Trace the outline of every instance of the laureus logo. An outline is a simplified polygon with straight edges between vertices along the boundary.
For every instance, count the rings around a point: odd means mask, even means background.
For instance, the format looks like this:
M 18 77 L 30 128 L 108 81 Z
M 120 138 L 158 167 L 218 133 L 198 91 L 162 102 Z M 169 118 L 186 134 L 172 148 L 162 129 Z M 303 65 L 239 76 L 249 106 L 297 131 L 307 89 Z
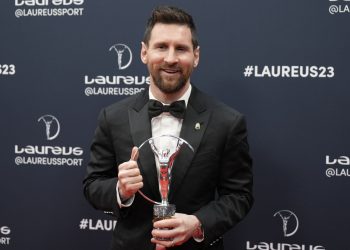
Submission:
M 45 125 L 45 131 L 47 140 L 52 140 L 56 138 L 59 134 L 60 130 L 60 124 L 57 118 L 51 115 L 42 115 L 38 120 L 38 122 L 43 121 Z
M 280 210 L 274 214 L 274 216 L 275 218 L 278 214 L 282 221 L 283 231 L 285 237 L 289 237 L 293 235 L 297 232 L 299 225 L 299 221 L 296 215 L 292 211 L 288 210 Z
M 261 241 L 256 243 L 249 241 L 246 242 L 246 246 L 245 250 L 326 250 L 325 247 L 316 243 L 306 244 L 299 242 L 294 243 L 290 242 L 276 242 L 268 240 L 266 241 Z M 299 226 L 299 222 L 298 218 L 295 213 L 289 210 L 280 210 L 275 213 L 273 217 L 280 217 L 282 222 L 282 226 L 283 232 L 285 237 L 289 237 L 293 235 L 297 232 Z
M 126 69 L 131 64 L 132 60 L 132 54 L 131 50 L 127 45 L 119 43 L 120 44 L 114 44 L 114 45 L 110 47 L 109 51 L 115 50 L 114 51 L 116 52 L 117 56 L 117 61 L 118 69 L 121 70 Z

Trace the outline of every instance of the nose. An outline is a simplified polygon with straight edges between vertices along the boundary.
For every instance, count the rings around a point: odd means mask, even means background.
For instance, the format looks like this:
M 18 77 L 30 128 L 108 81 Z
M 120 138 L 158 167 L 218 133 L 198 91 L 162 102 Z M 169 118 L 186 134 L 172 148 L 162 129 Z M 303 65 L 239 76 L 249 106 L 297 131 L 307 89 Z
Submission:
M 173 64 L 178 62 L 178 59 L 175 49 L 172 48 L 168 50 L 166 55 L 165 56 L 164 61 L 169 64 Z

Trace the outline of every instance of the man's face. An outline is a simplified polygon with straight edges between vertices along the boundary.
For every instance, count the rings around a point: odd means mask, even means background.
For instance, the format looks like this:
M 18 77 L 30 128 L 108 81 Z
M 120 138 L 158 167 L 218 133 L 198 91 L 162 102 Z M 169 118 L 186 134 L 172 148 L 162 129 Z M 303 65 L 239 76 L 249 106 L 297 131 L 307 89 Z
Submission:
M 185 25 L 157 23 L 152 30 L 148 45 L 142 43 L 141 56 L 142 61 L 147 65 L 151 78 L 151 83 L 160 89 L 164 93 L 168 94 L 175 93 L 183 88 L 189 81 L 190 76 L 193 70 L 197 65 L 199 60 L 199 48 L 194 49 L 192 43 L 192 36 L 190 28 Z

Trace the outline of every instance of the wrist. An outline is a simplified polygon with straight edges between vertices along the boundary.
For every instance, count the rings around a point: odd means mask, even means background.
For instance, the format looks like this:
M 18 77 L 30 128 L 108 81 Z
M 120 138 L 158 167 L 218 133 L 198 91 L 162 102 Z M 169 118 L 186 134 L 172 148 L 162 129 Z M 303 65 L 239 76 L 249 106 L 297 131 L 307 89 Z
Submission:
M 123 191 L 120 187 L 119 185 L 119 181 L 118 181 L 116 186 L 117 190 L 117 195 L 120 200 L 122 203 L 130 199 L 132 197 L 126 197 Z
M 199 220 L 196 216 L 194 216 L 195 218 L 195 227 L 193 232 L 192 235 L 193 238 L 196 239 L 200 240 L 204 238 L 204 233 L 201 222 Z
M 119 191 L 119 196 L 122 202 L 126 201 L 128 199 L 123 195 L 123 191 L 122 193 L 121 189 L 117 190 Z

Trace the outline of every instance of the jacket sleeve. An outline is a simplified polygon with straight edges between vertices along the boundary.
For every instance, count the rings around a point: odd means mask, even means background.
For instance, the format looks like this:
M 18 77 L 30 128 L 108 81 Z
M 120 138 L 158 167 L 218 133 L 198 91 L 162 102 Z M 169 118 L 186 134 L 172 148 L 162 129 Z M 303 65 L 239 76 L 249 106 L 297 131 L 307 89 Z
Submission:
M 205 236 L 204 245 L 212 245 L 221 240 L 224 233 L 233 227 L 246 216 L 253 203 L 252 188 L 253 181 L 252 166 L 252 160 L 249 154 L 249 146 L 247 140 L 247 132 L 245 120 L 241 114 L 236 121 L 232 125 L 228 134 L 222 154 L 220 162 L 220 170 L 217 186 L 217 199 L 209 203 L 193 214 L 201 221 Z
M 106 110 L 102 110 L 99 115 L 98 121 L 98 125 L 96 129 L 90 150 L 90 160 L 87 167 L 87 174 L 83 182 L 84 194 L 86 198 L 94 208 L 106 211 L 111 212 L 118 217 L 120 216 L 120 210 L 117 201 L 116 193 L 117 175 L 117 166 L 112 139 L 106 116 Z

